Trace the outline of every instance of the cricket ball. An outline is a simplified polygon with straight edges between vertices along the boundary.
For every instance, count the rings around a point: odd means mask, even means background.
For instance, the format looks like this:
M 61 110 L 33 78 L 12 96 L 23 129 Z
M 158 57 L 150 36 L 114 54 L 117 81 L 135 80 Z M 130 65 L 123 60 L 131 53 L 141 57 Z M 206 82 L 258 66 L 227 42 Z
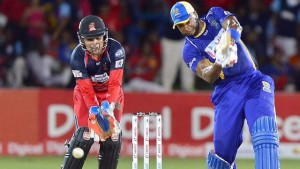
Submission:
M 79 159 L 83 157 L 84 156 L 84 152 L 81 148 L 77 147 L 72 150 L 72 154 L 75 158 Z

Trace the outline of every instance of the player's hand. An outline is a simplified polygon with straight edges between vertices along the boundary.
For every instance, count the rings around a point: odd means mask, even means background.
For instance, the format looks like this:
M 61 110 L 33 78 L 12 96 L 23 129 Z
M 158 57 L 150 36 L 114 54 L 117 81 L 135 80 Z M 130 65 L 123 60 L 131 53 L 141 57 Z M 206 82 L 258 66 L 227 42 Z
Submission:
M 226 54 L 227 56 L 227 58 L 226 58 L 224 67 L 231 67 L 235 64 L 236 64 L 238 60 L 237 53 L 237 45 L 235 43 L 231 43 L 228 49 Z
M 96 106 L 91 106 L 90 111 L 88 122 L 88 126 L 90 129 L 90 133 L 95 142 L 104 141 L 109 137 L 119 134 L 121 131 L 119 124 L 116 120 L 114 116 L 112 107 L 110 105 L 107 101 L 103 102 L 102 102 L 100 107 Z
M 110 116 L 113 120 L 114 124 L 114 128 L 111 129 L 113 134 L 114 135 L 118 135 L 121 131 L 120 125 L 118 121 L 116 120 L 114 114 L 115 104 L 113 101 L 110 105 L 109 102 L 106 100 L 102 102 L 100 107 L 102 112 L 104 112 Z
M 216 58 L 215 63 L 219 65 L 223 68 L 232 67 L 236 62 L 237 64 L 237 47 L 235 43 L 233 42 L 231 42 L 231 36 L 229 31 L 227 31 L 222 34 L 219 44 L 216 47 Z

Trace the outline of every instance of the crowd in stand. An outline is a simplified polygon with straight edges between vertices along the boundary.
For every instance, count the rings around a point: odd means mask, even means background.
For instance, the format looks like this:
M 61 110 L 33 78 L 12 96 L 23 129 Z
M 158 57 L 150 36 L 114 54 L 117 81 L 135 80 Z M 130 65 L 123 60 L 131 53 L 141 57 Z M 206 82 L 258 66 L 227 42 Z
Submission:
M 177 29 L 173 29 L 169 14 L 170 8 L 177 0 L 0 0 L 0 87 L 14 88 L 31 87 L 49 87 L 72 88 L 75 84 L 69 65 L 69 58 L 74 47 L 78 44 L 77 33 L 79 21 L 85 16 L 91 14 L 101 16 L 109 30 L 109 36 L 119 41 L 126 48 L 126 64 L 124 82 L 124 90 L 129 91 L 160 92 L 168 92 L 176 90 L 184 91 L 206 90 L 212 88 L 191 73 L 181 59 L 181 49 L 184 39 L 180 34 Z M 235 14 L 243 27 L 242 40 L 249 47 L 251 55 L 256 59 L 260 70 L 274 78 L 277 91 L 300 91 L 300 0 L 222 0 L 218 1 L 204 0 L 188 1 L 194 6 L 200 16 L 204 14 L 213 6 L 219 6 Z

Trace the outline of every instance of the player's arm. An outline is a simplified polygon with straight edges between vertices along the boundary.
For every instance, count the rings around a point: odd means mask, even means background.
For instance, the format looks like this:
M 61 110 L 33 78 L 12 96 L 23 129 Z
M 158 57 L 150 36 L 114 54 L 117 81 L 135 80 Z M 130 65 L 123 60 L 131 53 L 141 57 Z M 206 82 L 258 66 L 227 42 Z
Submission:
M 118 69 L 114 70 L 111 70 L 110 73 L 110 77 L 108 87 L 108 95 L 107 99 L 109 102 L 110 103 L 116 103 L 117 99 L 118 100 L 121 89 L 123 76 L 124 70 L 122 69 Z
M 85 67 L 84 56 L 85 58 L 85 52 L 81 49 L 80 45 L 73 50 L 71 57 L 71 61 L 70 62 L 73 75 L 74 76 L 76 80 L 76 84 L 80 90 L 81 93 L 83 97 L 84 101 L 88 108 L 92 106 L 96 106 L 99 105 L 99 104 L 97 100 L 95 92 L 93 88 L 92 82 Z
M 116 103 L 119 98 L 121 90 L 123 78 L 124 71 L 125 57 L 125 51 L 123 47 L 119 46 L 115 51 L 113 55 L 111 55 L 111 65 L 110 76 L 108 84 L 108 95 L 107 99 L 109 102 L 110 103 Z
M 237 42 L 240 38 L 243 28 L 242 27 L 235 16 L 231 15 L 232 16 L 228 16 L 223 22 L 222 25 L 223 29 L 224 29 L 231 33 L 230 36 L 231 34 L 231 42 Z
M 216 45 L 216 49 L 215 58 L 216 56 L 215 64 L 220 65 L 221 65 L 222 68 L 226 68 L 231 67 L 236 63 L 238 59 L 237 54 L 237 47 L 236 43 L 240 41 L 242 28 L 235 16 L 231 15 L 230 15 L 226 17 L 226 18 L 222 23 L 222 27 L 225 31 L 221 36 L 220 40 L 217 46 Z
M 220 76 L 220 72 L 221 74 L 222 69 L 221 65 L 214 63 L 215 64 L 211 64 L 208 59 L 202 59 L 198 64 L 196 68 L 196 71 L 197 75 L 207 82 L 211 84 L 213 84 Z

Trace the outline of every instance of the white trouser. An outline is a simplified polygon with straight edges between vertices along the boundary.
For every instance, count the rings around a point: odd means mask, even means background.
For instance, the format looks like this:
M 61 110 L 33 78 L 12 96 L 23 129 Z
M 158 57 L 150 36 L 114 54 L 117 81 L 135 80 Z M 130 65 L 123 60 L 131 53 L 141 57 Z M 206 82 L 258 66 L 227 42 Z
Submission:
M 24 79 L 27 75 L 28 74 L 27 70 L 26 63 L 25 59 L 23 57 L 19 56 L 14 61 L 12 66 L 7 73 L 7 81 L 9 86 L 12 87 L 23 87 L 24 84 L 23 83 Z
M 174 82 L 175 82 L 178 71 L 179 69 L 180 71 L 180 77 L 181 89 L 185 91 L 190 91 L 194 89 L 194 85 L 195 79 L 194 73 L 189 69 L 185 63 L 182 58 L 182 51 L 184 43 L 184 39 L 180 40 L 172 40 L 164 38 L 163 37 L 161 41 L 162 49 L 162 59 L 161 76 L 161 80 L 162 84 L 167 91 L 172 91 Z

